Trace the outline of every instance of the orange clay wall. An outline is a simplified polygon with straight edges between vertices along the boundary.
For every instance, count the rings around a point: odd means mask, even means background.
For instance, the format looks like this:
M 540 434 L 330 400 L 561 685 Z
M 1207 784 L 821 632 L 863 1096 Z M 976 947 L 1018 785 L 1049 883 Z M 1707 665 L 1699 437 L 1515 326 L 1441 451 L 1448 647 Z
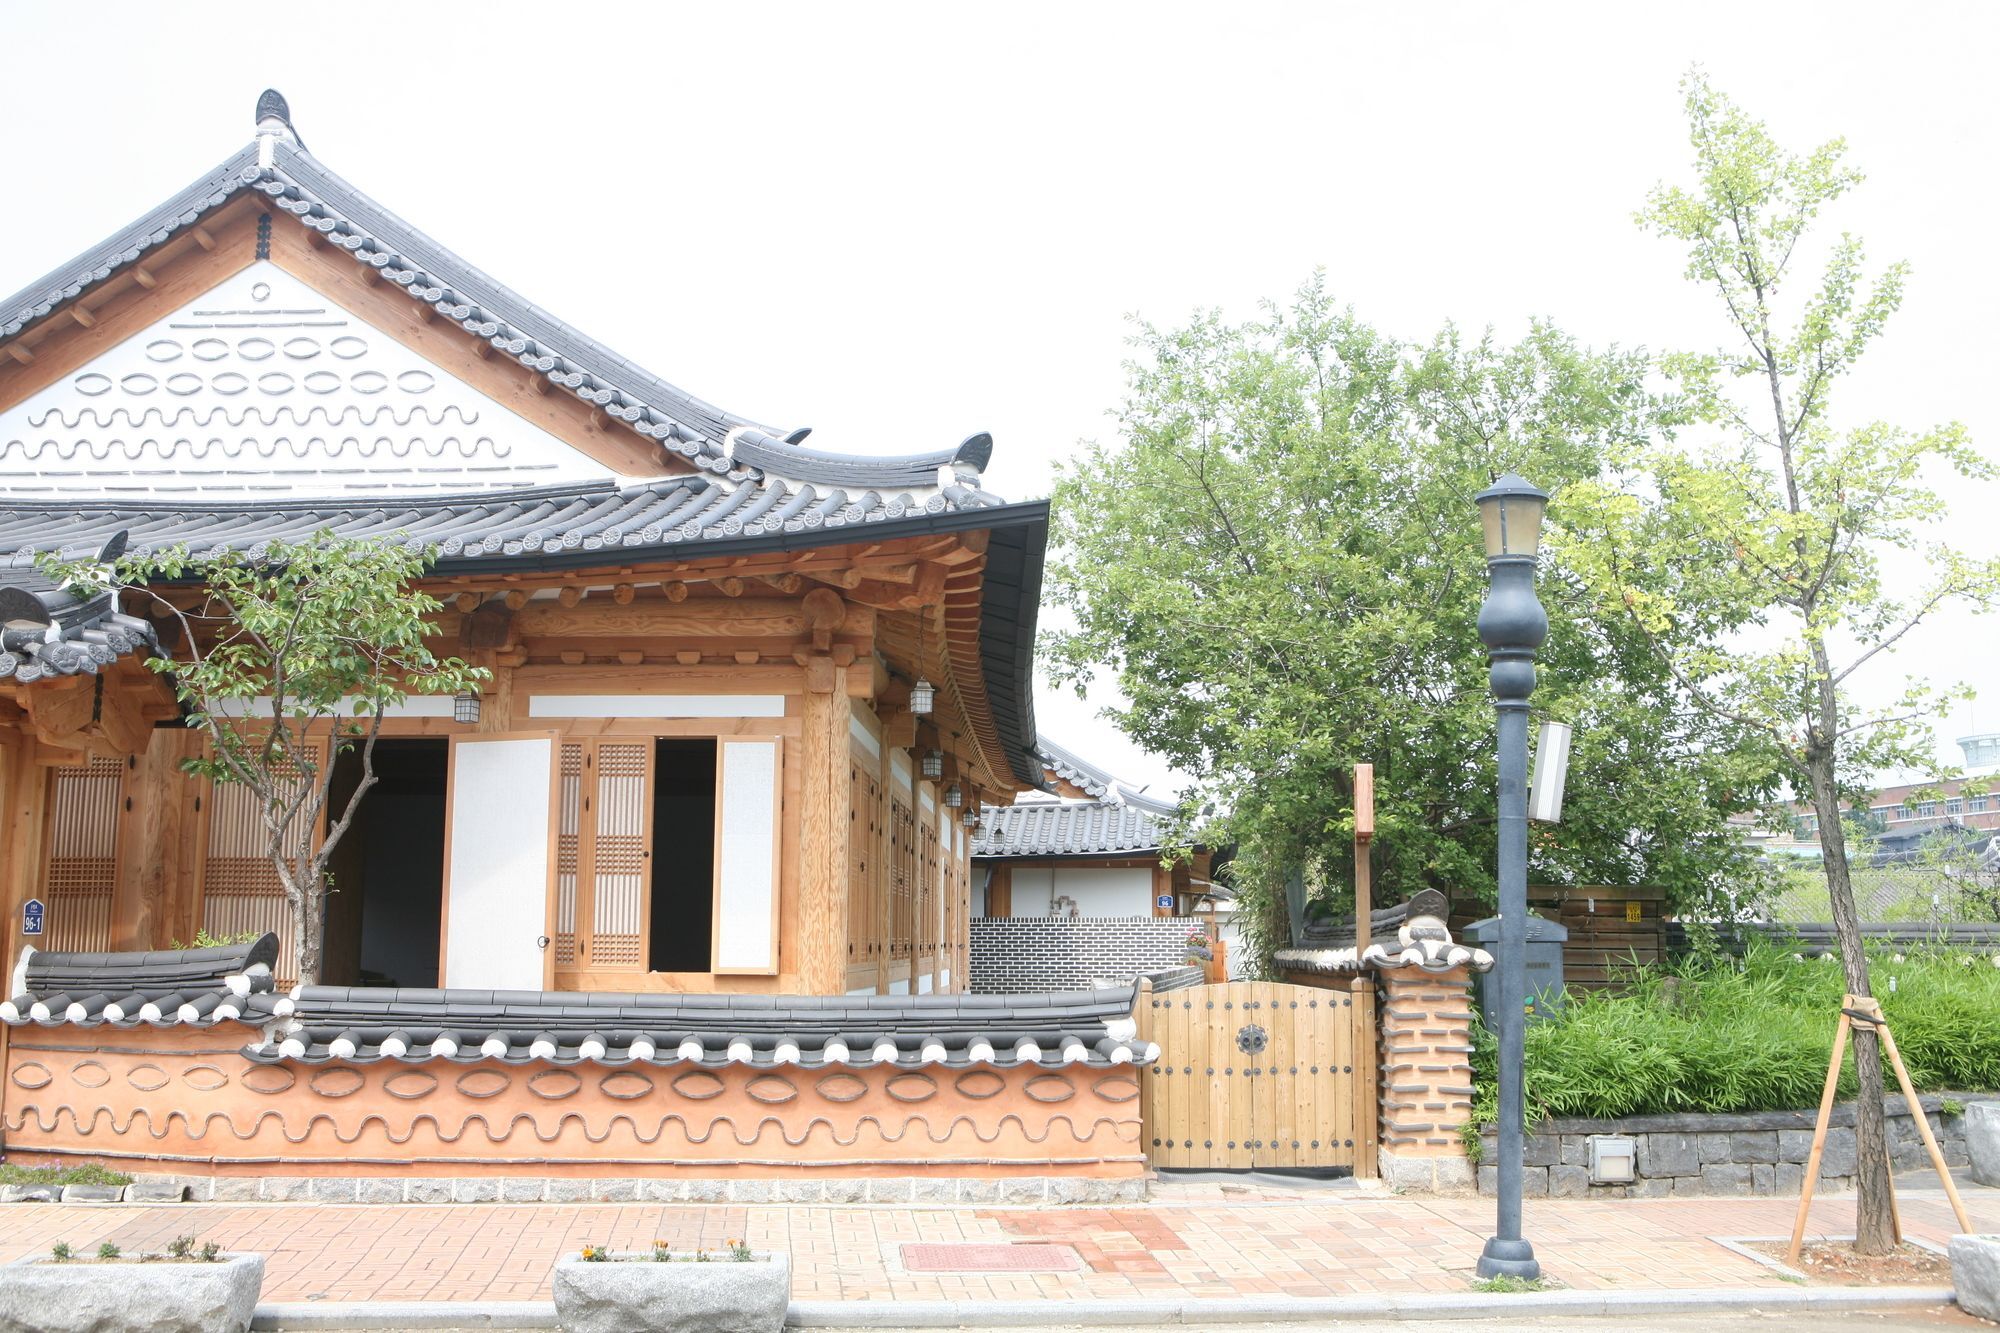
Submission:
M 700 1177 L 822 1175 L 1139 1177 L 1143 1172 L 1138 1085 L 1132 1068 L 775 1069 L 477 1063 L 259 1064 L 240 1055 L 246 1031 L 228 1024 L 214 1029 L 15 1028 L 8 1045 L 3 1117 L 7 1153 L 82 1155 L 149 1170 L 203 1174 Z

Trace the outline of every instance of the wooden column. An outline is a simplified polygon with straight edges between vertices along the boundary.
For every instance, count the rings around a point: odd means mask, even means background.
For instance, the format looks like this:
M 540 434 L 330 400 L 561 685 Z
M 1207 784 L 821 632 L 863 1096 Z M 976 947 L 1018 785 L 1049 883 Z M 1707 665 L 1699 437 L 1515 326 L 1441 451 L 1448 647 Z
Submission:
M 877 994 L 888 994 L 891 949 L 893 873 L 891 831 L 895 806 L 895 776 L 893 758 L 895 751 L 889 721 L 885 716 L 879 760 L 879 810 L 872 861 L 876 884 L 873 902 L 876 919 L 870 924 L 873 934 L 875 967 L 874 986 Z
M 43 874 L 51 769 L 36 762 L 37 743 L 23 732 L 0 730 L 0 913 L 0 940 L 5 940 L 4 973 L 10 973 L 24 943 L 34 943 L 20 935 L 22 905 L 36 894 Z
M 847 892 L 849 820 L 849 722 L 851 707 L 842 672 L 829 657 L 815 656 L 807 661 L 801 744 L 798 749 L 801 772 L 801 793 L 797 921 L 793 936 L 797 953 L 795 964 L 802 994 L 839 995 L 846 990 Z
M 193 886 L 180 882 L 193 860 L 189 846 L 197 833 L 190 800 L 198 781 L 180 770 L 181 760 L 197 752 L 201 738 L 197 733 L 178 728 L 151 730 L 146 748 L 129 758 L 120 808 L 111 923 L 111 947 L 118 950 L 165 949 L 176 939 L 187 944 L 192 935 L 181 933 L 176 906 L 193 895 Z

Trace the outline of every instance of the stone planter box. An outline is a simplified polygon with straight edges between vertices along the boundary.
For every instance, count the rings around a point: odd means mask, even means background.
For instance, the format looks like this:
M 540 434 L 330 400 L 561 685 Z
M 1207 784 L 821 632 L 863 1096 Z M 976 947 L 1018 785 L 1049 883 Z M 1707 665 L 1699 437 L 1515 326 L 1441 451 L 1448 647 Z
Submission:
M 0 1268 L 0 1333 L 245 1333 L 250 1327 L 264 1275 L 265 1259 L 261 1254 L 230 1254 L 214 1262 L 138 1261 L 93 1262 L 81 1259 L 58 1263 L 42 1257 L 21 1260 Z
M 2000 1187 L 2000 1102 L 1983 1102 L 1968 1104 L 1964 1118 L 1964 1132 L 1972 1174 L 1975 1180 L 1986 1186 Z
M 567 1254 L 557 1261 L 553 1279 L 553 1294 L 559 1326 L 567 1333 L 629 1333 L 637 1328 L 659 1333 L 782 1333 L 790 1300 L 791 1268 L 788 1254 L 760 1252 L 748 1263 L 724 1258 L 710 1262 L 652 1262 L 648 1255 L 619 1253 L 606 1262 L 584 1262 L 579 1254 Z
M 2000 1235 L 1959 1234 L 1949 1240 L 1949 1255 L 1957 1303 L 1966 1312 L 1984 1319 L 2000 1321 Z

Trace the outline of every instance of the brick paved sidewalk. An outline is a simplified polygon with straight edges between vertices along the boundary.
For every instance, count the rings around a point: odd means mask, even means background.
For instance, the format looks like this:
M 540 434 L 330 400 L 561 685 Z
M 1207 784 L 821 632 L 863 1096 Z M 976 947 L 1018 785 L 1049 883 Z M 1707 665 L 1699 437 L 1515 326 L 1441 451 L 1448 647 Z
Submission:
M 13 1204 L 0 1209 L 0 1262 L 46 1251 L 58 1239 L 87 1254 L 109 1239 L 131 1254 L 185 1233 L 268 1255 L 265 1301 L 546 1300 L 553 1258 L 588 1241 L 638 1250 L 663 1237 L 676 1249 L 721 1249 L 730 1237 L 794 1255 L 796 1300 L 1016 1300 L 1370 1294 L 1464 1291 L 1494 1215 L 1488 1199 L 1411 1199 L 1378 1192 L 1169 1186 L 1155 1202 L 1135 1206 L 931 1209 L 808 1205 L 449 1205 L 191 1204 L 149 1206 Z M 1787 1233 L 1795 1202 L 1749 1198 L 1600 1202 L 1530 1200 L 1526 1228 L 1549 1277 L 1578 1290 L 1783 1286 L 1784 1279 L 1707 1238 Z M 1040 1243 L 1071 1247 L 1078 1259 L 1074 1271 L 1051 1273 L 939 1273 L 906 1271 L 901 1247 L 912 1242 Z M 1939 1241 L 1956 1229 L 1941 1192 L 1905 1192 L 1902 1209 L 1909 1233 Z M 1814 1233 L 1852 1232 L 1852 1197 L 1816 1202 Z M 2000 1191 L 1974 1190 L 1967 1197 L 1977 1227 L 2000 1231 Z

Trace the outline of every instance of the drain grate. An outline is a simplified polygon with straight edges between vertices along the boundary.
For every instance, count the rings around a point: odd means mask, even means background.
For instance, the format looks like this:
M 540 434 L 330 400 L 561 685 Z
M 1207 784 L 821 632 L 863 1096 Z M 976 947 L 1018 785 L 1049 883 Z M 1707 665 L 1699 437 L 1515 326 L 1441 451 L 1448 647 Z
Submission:
M 907 1243 L 902 1246 L 903 1265 L 908 1272 L 947 1273 L 1006 1272 L 1070 1272 L 1079 1269 L 1078 1255 L 1066 1245 L 1032 1243 L 1018 1244 L 994 1243 Z

